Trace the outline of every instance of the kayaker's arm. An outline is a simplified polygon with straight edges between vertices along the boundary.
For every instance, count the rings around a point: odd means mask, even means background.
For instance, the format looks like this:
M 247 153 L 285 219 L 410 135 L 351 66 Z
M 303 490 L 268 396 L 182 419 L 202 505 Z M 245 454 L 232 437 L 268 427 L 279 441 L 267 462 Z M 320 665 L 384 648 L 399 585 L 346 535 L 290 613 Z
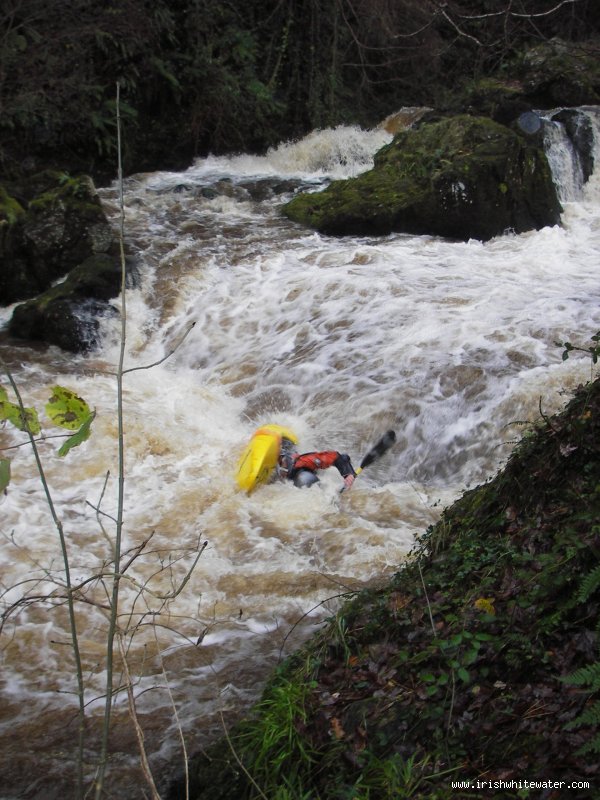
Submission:
M 338 454 L 338 457 L 334 463 L 334 464 L 344 479 L 345 488 L 349 489 L 352 485 L 356 476 L 356 473 L 352 465 L 350 458 L 348 454 Z
M 345 487 L 349 488 L 352 484 L 356 475 L 349 456 L 332 450 L 333 451 L 310 452 L 297 456 L 294 461 L 292 477 L 301 470 L 309 470 L 313 472 L 335 466 L 344 480 Z

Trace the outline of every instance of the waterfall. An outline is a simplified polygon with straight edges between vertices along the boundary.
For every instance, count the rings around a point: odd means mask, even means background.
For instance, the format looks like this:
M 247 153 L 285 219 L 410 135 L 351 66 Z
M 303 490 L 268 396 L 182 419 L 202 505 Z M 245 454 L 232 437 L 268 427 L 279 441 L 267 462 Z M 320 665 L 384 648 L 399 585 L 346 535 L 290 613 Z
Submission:
M 600 156 L 600 116 L 596 107 L 578 109 L 565 118 L 564 112 L 544 113 L 544 146 L 561 203 L 566 203 L 581 199 L 585 184 L 593 170 L 593 166 Z

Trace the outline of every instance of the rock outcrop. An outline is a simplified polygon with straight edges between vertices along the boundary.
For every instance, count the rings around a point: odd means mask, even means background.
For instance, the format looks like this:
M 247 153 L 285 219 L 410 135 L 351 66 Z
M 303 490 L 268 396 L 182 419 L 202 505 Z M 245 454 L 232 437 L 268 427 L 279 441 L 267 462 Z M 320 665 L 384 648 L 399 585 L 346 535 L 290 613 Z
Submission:
M 71 352 L 85 352 L 94 348 L 97 342 L 101 318 L 114 312 L 108 301 L 120 294 L 121 270 L 118 259 L 106 253 L 91 256 L 72 270 L 64 281 L 50 288 L 36 297 L 16 306 L 9 325 L 9 334 L 21 339 L 44 341 Z
M 18 338 L 44 341 L 72 352 L 88 351 L 96 345 L 100 317 L 112 312 L 109 301 L 120 293 L 121 269 L 112 231 L 102 207 L 92 180 L 87 176 L 72 177 L 62 172 L 46 171 L 15 184 L 0 186 L 0 303 L 6 305 L 26 300 L 15 308 L 9 327 L 9 333 Z
M 521 232 L 559 223 L 561 210 L 545 153 L 538 140 L 486 118 L 459 115 L 426 122 L 400 133 L 376 155 L 374 168 L 356 178 L 334 182 L 322 192 L 299 195 L 283 207 L 283 213 L 291 219 L 327 234 L 338 235 L 381 235 L 396 232 L 437 235 L 459 240 L 477 239 L 487 240 L 506 231 Z

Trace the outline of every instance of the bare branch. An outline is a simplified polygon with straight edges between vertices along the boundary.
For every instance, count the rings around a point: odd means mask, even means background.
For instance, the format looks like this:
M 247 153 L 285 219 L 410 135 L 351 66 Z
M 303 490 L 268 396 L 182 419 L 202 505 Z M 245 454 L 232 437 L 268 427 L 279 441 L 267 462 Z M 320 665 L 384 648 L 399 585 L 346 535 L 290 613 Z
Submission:
M 472 35 L 467 33 L 459 27 L 457 23 L 453 20 L 447 12 L 445 7 L 446 5 L 445 3 L 442 5 L 438 4 L 437 7 L 439 13 L 454 29 L 461 37 L 466 38 L 476 43 L 478 46 L 483 47 L 483 43 L 476 37 Z
M 562 0 L 552 8 L 542 12 L 519 12 L 511 10 L 512 1 L 502 10 L 483 14 L 469 15 L 457 13 L 456 16 L 466 20 L 478 20 L 506 15 L 517 18 L 530 19 L 549 16 L 557 12 L 565 5 L 573 5 L 583 0 Z
M 134 727 L 138 741 L 142 769 L 151 793 L 153 800 L 162 800 L 156 787 L 148 761 L 144 741 L 144 735 L 138 719 L 130 673 L 122 639 L 122 635 L 118 634 L 117 638 L 122 660 L 123 669 L 125 673 L 126 681 L 126 689 L 130 714 Z

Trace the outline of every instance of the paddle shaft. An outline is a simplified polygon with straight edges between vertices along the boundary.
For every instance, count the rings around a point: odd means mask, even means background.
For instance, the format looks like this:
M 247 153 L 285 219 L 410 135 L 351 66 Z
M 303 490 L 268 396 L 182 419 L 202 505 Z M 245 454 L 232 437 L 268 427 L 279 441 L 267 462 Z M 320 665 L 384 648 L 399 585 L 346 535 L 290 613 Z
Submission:
M 360 466 L 356 469 L 355 474 L 357 476 L 368 466 L 383 456 L 396 441 L 396 436 L 395 431 L 389 430 L 384 435 L 368 452 L 362 460 Z M 340 493 L 344 492 L 346 488 L 345 485 L 340 491 Z

